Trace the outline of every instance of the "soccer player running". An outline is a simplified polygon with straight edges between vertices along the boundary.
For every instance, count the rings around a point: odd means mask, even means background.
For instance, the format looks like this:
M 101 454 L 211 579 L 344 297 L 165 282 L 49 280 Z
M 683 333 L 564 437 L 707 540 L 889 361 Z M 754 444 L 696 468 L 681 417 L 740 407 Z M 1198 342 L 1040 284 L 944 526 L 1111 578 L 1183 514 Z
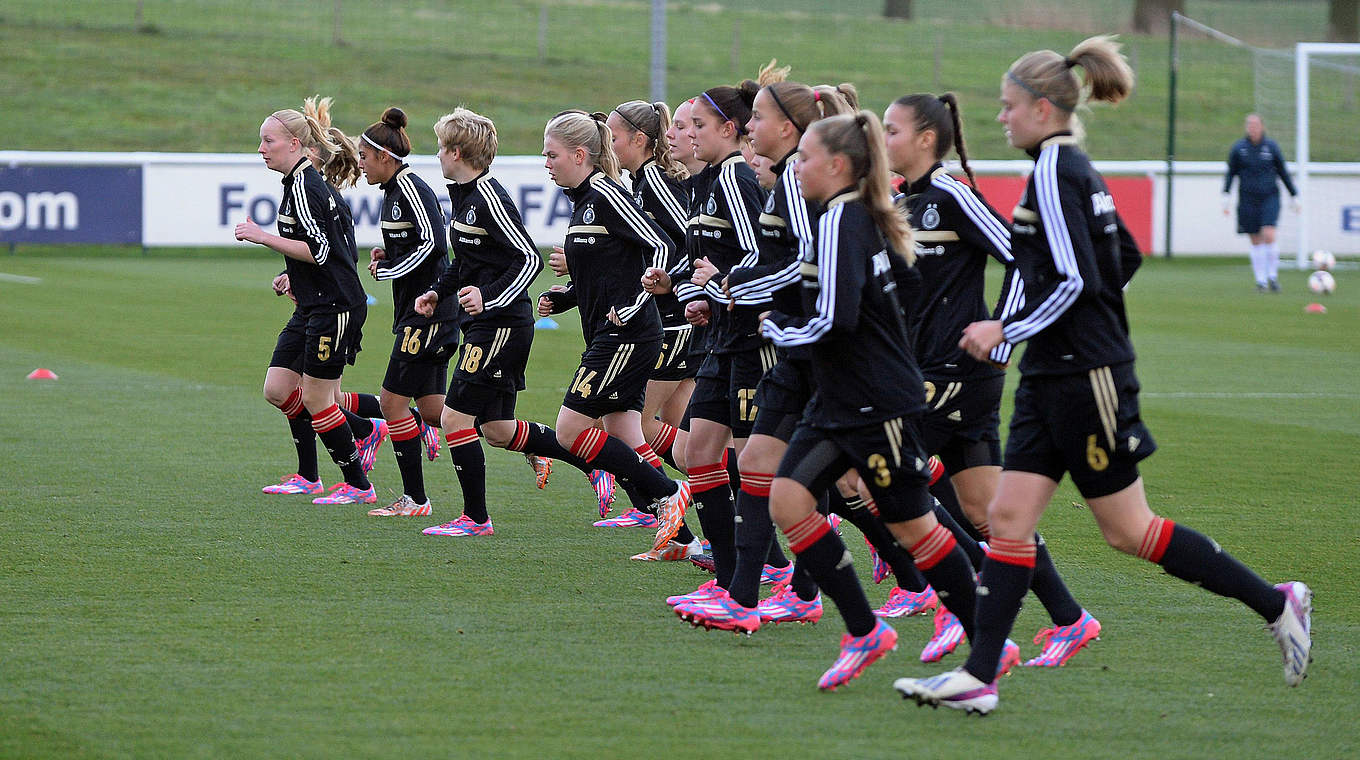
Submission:
M 279 337 L 266 378 L 265 397 L 290 417 L 290 428 L 305 410 L 312 428 L 343 473 L 344 482 L 313 501 L 317 503 L 375 503 L 376 497 L 364 470 L 351 426 L 336 401 L 344 366 L 352 364 L 360 346 L 362 325 L 367 313 L 366 295 L 358 281 L 352 223 L 346 206 L 309 159 L 309 149 L 315 147 L 337 154 L 344 147 L 331 141 L 317 119 L 289 108 L 272 113 L 261 123 L 259 151 L 267 167 L 282 174 L 283 196 L 278 209 L 278 234 L 267 233 L 249 218 L 235 227 L 234 238 L 265 246 L 284 255 L 289 290 L 298 307 Z M 319 478 L 307 479 L 319 488 Z
M 440 118 L 433 127 L 440 146 L 438 156 L 453 205 L 448 235 L 453 251 L 452 265 L 414 302 L 417 311 L 428 316 L 443 304 L 457 303 L 462 311 L 463 346 L 443 405 L 442 426 L 463 495 L 464 511 L 457 519 L 424 530 L 425 535 L 486 536 L 495 534 L 486 503 L 486 466 L 478 431 L 493 446 L 524 453 L 529 457 L 559 459 L 587 471 L 592 467 L 560 447 L 552 428 L 515 418 L 516 394 L 525 388 L 525 372 L 534 334 L 532 306 L 527 291 L 544 265 L 509 194 L 489 170 L 498 149 L 498 134 L 491 119 L 461 107 Z
M 1002 81 L 1000 115 L 1010 145 L 1027 152 L 1036 162 L 1012 223 L 1012 251 L 1024 284 L 1024 304 L 1004 320 L 977 321 L 966 328 L 959 344 L 980 362 L 1002 343 L 1030 342 L 1024 355 L 1000 482 L 987 514 L 992 539 L 979 582 L 976 635 L 965 666 L 932 678 L 896 680 L 894 688 L 919 702 L 986 714 L 997 706 L 995 667 L 1035 568 L 1037 548 L 1034 530 L 1065 472 L 1071 475 L 1111 547 L 1160 565 L 1167 573 L 1243 603 L 1263 617 L 1283 652 L 1285 682 L 1292 687 L 1303 679 L 1310 657 L 1311 590 L 1299 581 L 1272 586 L 1203 535 L 1151 512 L 1136 464 L 1157 448 L 1139 415 L 1138 389 L 1122 291 L 1141 259 L 1102 180 L 1076 142 L 1074 112 L 1086 97 L 1109 102 L 1121 102 L 1133 88 L 1133 73 L 1112 37 L 1093 37 L 1077 45 L 1067 56 L 1051 51 L 1032 51 L 1014 62 Z M 1085 70 L 1085 84 L 1077 78 L 1074 67 Z
M 927 453 L 920 443 L 917 423 L 925 407 L 922 377 L 911 354 L 893 269 L 912 263 L 910 229 L 893 207 L 880 122 L 871 112 L 863 111 L 815 121 L 801 139 L 796 170 L 804 197 L 825 207 L 815 226 L 815 245 L 803 248 L 804 318 L 771 311 L 762 322 L 762 332 L 780 346 L 810 348 L 813 396 L 781 462 L 770 492 L 770 512 L 803 566 L 838 607 L 847 626 L 839 657 L 818 681 L 819 688 L 831 690 L 843 685 L 896 646 L 897 632 L 873 614 L 840 537 L 816 510 L 817 498 L 852 468 L 862 476 L 888 529 L 910 551 L 921 571 L 971 633 L 974 586 L 972 565 L 949 531 L 937 521 L 928 489 Z
M 727 450 L 730 439 L 739 455 L 750 433 L 755 416 L 754 389 L 774 361 L 773 347 L 758 334 L 757 315 L 768 306 L 769 298 L 732 300 L 720 289 L 723 276 L 737 266 L 754 266 L 759 260 L 757 220 L 765 198 L 753 171 L 741 154 L 741 143 L 759 85 L 751 79 L 736 87 L 720 86 L 704 91 L 692 104 L 688 131 L 696 157 L 708 163 L 708 187 L 698 191 L 699 215 L 688 228 L 690 268 L 673 276 L 660 265 L 647 270 L 642 286 L 655 295 L 674 291 L 691 321 L 710 323 L 712 347 L 700 368 L 688 410 L 690 429 L 685 455 L 689 480 L 704 536 L 712 545 L 717 588 L 728 588 L 735 565 L 734 531 L 735 509 Z
M 689 595 L 677 596 L 676 613 L 696 624 L 751 634 L 765 622 L 815 622 L 823 615 L 819 590 L 808 575 L 794 571 L 780 551 L 775 595 L 764 604 L 757 599 L 764 567 L 772 548 L 777 546 L 769 510 L 770 485 L 789 440 L 812 395 L 809 350 L 801 348 L 777 348 L 777 362 L 758 382 L 753 402 L 757 410 L 750 435 L 740 455 L 741 485 L 736 497 L 735 559 L 732 578 L 726 589 L 710 582 Z M 756 153 L 769 159 L 776 182 L 759 216 L 761 264 L 734 268 L 723 281 L 724 292 L 733 297 L 770 299 L 772 309 L 791 316 L 803 314 L 798 270 L 800 246 L 811 246 L 813 236 L 808 206 L 800 191 L 794 168 L 798 142 L 810 124 L 826 116 L 850 111 L 849 105 L 835 88 L 782 81 L 764 86 L 755 97 L 747 129 Z
M 320 481 L 316 453 L 316 434 L 311 425 L 311 417 L 302 406 L 301 393 L 303 354 L 300 341 L 305 337 L 305 318 L 297 308 L 297 299 L 292 292 L 287 269 L 272 279 L 272 287 L 276 295 L 289 297 L 296 308 L 280 339 L 279 352 L 266 375 L 264 394 L 271 404 L 283 411 L 288 422 L 298 461 L 297 471 L 261 488 L 264 494 L 294 494 L 317 495 L 324 493 L 324 484 Z M 338 190 L 353 186 L 361 175 L 356 148 L 348 136 L 331 124 L 330 114 L 331 98 L 314 97 L 305 98 L 303 114 L 316 120 L 334 149 L 319 144 L 307 145 L 307 156 L 326 181 L 341 217 L 341 224 L 352 248 L 354 239 L 351 211 Z M 385 431 L 377 428 L 369 418 L 380 415 L 377 397 L 370 394 L 339 391 L 336 400 L 356 437 L 356 443 L 366 472 L 372 468 L 373 457 Z
M 1234 178 L 1239 179 L 1237 217 L 1238 234 L 1248 234 L 1251 246 L 1250 258 L 1258 292 L 1278 292 L 1280 288 L 1278 280 L 1279 249 L 1276 239 L 1276 224 L 1281 210 L 1277 176 L 1294 199 L 1292 205 L 1295 212 L 1299 211 L 1298 194 L 1285 166 L 1282 150 L 1274 140 L 1266 137 L 1262 117 L 1253 113 L 1245 117 L 1245 135 L 1234 143 L 1230 150 L 1223 188 L 1223 212 L 1225 216 L 1230 212 L 1230 192 Z
M 424 483 L 422 461 L 424 424 L 439 426 L 448 364 L 458 344 L 457 305 L 450 302 L 427 316 L 414 309 L 415 300 L 448 266 L 442 209 L 432 189 L 404 162 L 412 147 L 405 128 L 409 120 L 401 109 L 392 107 L 362 133 L 359 149 L 360 163 L 369 184 L 378 184 L 384 193 L 380 217 L 384 247 L 371 249 L 369 271 L 377 281 L 392 281 L 394 343 L 379 399 L 403 481 L 403 493 L 392 504 L 369 511 L 371 516 L 424 516 L 432 513 Z M 416 411 L 409 406 L 414 398 Z
M 593 468 L 602 469 L 633 482 L 644 496 L 656 503 L 658 528 L 652 549 L 664 549 L 681 529 L 689 497 L 688 485 L 665 478 L 658 458 L 642 435 L 641 418 L 647 379 L 660 355 L 663 334 L 657 306 L 639 283 L 644 268 L 661 266 L 670 258 L 672 245 L 665 232 L 639 209 L 618 181 L 620 169 L 604 114 L 566 111 L 549 120 L 544 133 L 545 166 L 554 182 L 564 188 L 574 207 L 562 253 L 572 281 L 567 287 L 556 285 L 539 297 L 538 312 L 542 317 L 578 306 L 586 348 L 563 401 L 555 426 L 558 443 Z
M 957 344 L 966 325 L 990 318 L 984 299 L 984 270 L 989 256 L 1008 268 L 994 314 L 1003 321 L 1023 304 L 1021 285 L 1010 250 L 1011 235 L 1002 217 L 977 193 L 964 142 L 958 104 L 953 94 L 917 94 L 900 97 L 887 108 L 883 122 L 889 167 L 908 181 L 903 200 L 916 244 L 917 266 L 923 277 L 922 295 L 913 312 L 914 351 L 924 376 L 927 408 L 921 427 L 925 449 L 939 456 L 946 470 L 963 512 L 957 519 L 971 523 L 985 540 L 990 532 L 985 515 L 1001 473 L 999 411 L 1011 344 L 1002 341 L 984 362 L 975 360 Z M 1101 625 L 1072 598 L 1058 573 L 1041 538 L 1036 536 L 1035 574 L 1031 586 L 1054 622 L 1034 640 L 1046 642 L 1044 651 L 1025 665 L 1059 667 L 1100 633 Z M 952 613 L 941 606 L 936 612 L 935 633 L 921 658 L 928 662 L 940 659 L 957 645 L 963 633 Z M 897 588 L 882 613 L 891 617 L 911 613 L 935 604 L 933 589 L 915 592 Z M 953 147 L 970 182 L 964 184 L 946 172 L 941 161 Z M 974 565 L 980 567 L 984 557 L 974 541 L 963 541 Z
M 622 168 L 630 173 L 634 203 L 665 232 L 673 247 L 664 268 L 669 270 L 683 264 L 689 197 L 685 184 L 690 176 L 689 170 L 673 156 L 665 136 L 672 123 L 667 104 L 633 100 L 619 105 L 611 112 L 606 123 L 612 135 L 612 146 Z M 641 421 L 644 436 L 657 455 L 663 457 L 674 448 L 679 426 L 693 389 L 697 364 L 690 361 L 690 344 L 695 328 L 684 319 L 682 307 L 671 293 L 653 296 L 661 316 L 664 335 L 661 354 L 648 379 Z M 630 482 L 623 484 L 633 507 L 619 516 L 594 523 L 598 527 L 657 527 L 655 515 L 649 513 L 647 501 Z M 641 560 L 681 560 L 700 552 L 699 544 L 685 528 L 670 546 L 636 555 Z

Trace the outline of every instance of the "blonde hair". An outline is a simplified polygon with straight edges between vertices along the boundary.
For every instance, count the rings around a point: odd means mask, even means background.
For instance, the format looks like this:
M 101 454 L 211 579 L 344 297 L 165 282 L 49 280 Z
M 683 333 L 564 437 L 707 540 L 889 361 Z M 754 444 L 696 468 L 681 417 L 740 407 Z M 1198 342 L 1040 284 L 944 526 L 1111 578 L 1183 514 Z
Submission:
M 461 159 L 471 167 L 479 170 L 486 169 L 495 158 L 498 147 L 498 137 L 494 123 L 488 118 L 461 106 L 438 119 L 433 128 L 440 145 L 447 150 L 459 149 Z
M 762 87 L 787 80 L 788 76 L 791 71 L 791 66 L 777 67 L 777 59 L 773 58 L 759 70 L 756 82 Z
M 331 143 L 338 147 L 335 151 L 323 146 L 315 146 L 322 172 L 327 182 L 338 188 L 344 189 L 356 184 L 361 175 L 357 151 L 354 141 L 331 123 L 330 108 L 334 99 L 315 95 L 305 99 L 303 114 L 316 120 Z
M 569 149 L 583 148 L 593 166 L 598 168 L 614 181 L 620 181 L 620 165 L 612 146 L 611 135 L 606 124 L 607 115 L 599 112 L 587 113 L 577 110 L 569 110 L 560 113 L 547 123 L 544 133 L 545 138 L 551 136 Z
M 837 86 L 821 85 L 814 87 L 796 82 L 780 81 L 765 86 L 781 115 L 792 124 L 800 133 L 805 132 L 811 123 L 825 117 L 855 112 L 858 103 L 857 92 L 852 84 L 846 83 Z
M 883 129 L 877 116 L 870 111 L 862 110 L 855 114 L 838 115 L 817 121 L 807 131 L 816 134 L 830 154 L 845 156 L 848 160 L 862 200 L 875 224 L 887 240 L 890 247 L 910 265 L 915 263 L 915 253 L 909 225 L 903 216 L 898 213 L 893 204 Z
M 631 132 L 645 134 L 653 157 L 665 173 L 674 179 L 682 181 L 690 176 L 688 169 L 670 155 L 669 144 L 663 139 L 672 122 L 669 107 L 663 102 L 648 103 L 640 100 L 632 100 L 619 105 L 615 109 Z
M 1027 92 L 1035 99 L 1047 99 L 1061 110 L 1073 115 L 1088 99 L 1116 103 L 1127 97 L 1134 87 L 1135 74 L 1120 51 L 1121 46 L 1113 35 L 1103 35 L 1082 40 L 1066 57 L 1052 50 L 1033 51 L 1016 60 L 1007 71 L 1006 78 Z M 1085 83 L 1081 81 L 1072 69 L 1079 66 L 1085 71 Z

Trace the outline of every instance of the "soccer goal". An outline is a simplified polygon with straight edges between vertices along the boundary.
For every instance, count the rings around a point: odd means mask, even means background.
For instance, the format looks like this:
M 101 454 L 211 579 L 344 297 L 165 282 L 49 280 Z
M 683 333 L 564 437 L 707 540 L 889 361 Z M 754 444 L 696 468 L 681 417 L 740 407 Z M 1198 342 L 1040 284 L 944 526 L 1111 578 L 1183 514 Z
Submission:
M 1297 218 L 1287 208 L 1281 215 L 1278 235 L 1282 250 L 1295 250 L 1298 267 L 1305 268 L 1311 250 L 1349 233 L 1360 233 L 1360 192 L 1349 189 L 1360 155 L 1360 131 L 1355 128 L 1360 112 L 1360 44 L 1298 42 L 1292 49 L 1258 47 L 1186 16 L 1173 14 L 1170 113 L 1168 132 L 1168 172 L 1176 159 L 1224 161 L 1231 142 L 1242 134 L 1242 120 L 1248 112 L 1261 115 L 1268 135 L 1284 149 L 1303 206 Z M 1339 194 L 1355 195 L 1357 212 L 1353 222 L 1336 200 Z M 1171 205 L 1167 205 L 1169 231 Z M 1177 116 L 1177 100 L 1183 104 Z

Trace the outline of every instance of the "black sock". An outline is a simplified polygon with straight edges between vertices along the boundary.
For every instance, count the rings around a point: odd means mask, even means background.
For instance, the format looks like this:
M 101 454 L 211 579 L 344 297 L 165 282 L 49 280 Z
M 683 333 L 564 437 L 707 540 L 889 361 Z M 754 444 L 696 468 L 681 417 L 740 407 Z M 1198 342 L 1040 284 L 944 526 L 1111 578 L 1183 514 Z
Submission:
M 627 495 L 629 499 L 631 507 L 648 514 L 655 515 L 656 511 L 652 505 L 652 503 L 632 481 L 623 477 L 616 477 L 616 483 Z
M 817 597 L 819 589 L 814 579 L 807 571 L 802 560 L 795 555 L 794 564 L 794 571 L 790 586 L 800 600 L 807 602 L 811 601 Z
M 729 589 L 735 567 L 735 507 L 730 486 L 720 485 L 692 493 L 694 503 L 705 538 L 709 541 L 714 560 L 715 574 L 718 587 Z
M 950 552 L 929 568 L 920 568 L 922 574 L 934 589 L 941 603 L 956 616 L 971 642 L 975 634 L 977 588 L 973 568 L 964 550 L 956 544 Z
M 517 431 L 506 448 L 510 450 L 554 459 L 575 467 L 588 475 L 595 467 L 576 456 L 560 445 L 553 429 L 543 424 L 516 420 Z
M 896 540 L 880 519 L 870 511 L 860 498 L 846 499 L 833 488 L 829 493 L 830 503 L 832 511 L 839 514 L 862 532 L 879 555 L 880 559 L 892 568 L 898 586 L 912 592 L 920 592 L 925 590 L 927 583 L 917 567 L 912 557 Z
M 754 494 L 743 488 L 737 493 L 735 506 L 734 567 L 731 583 L 727 588 L 732 599 L 744 607 L 754 608 L 758 602 L 761 576 L 772 545 L 778 545 L 774 540 L 775 528 L 770 516 L 768 494 Z
M 988 557 L 983 564 L 979 588 L 985 588 L 988 592 L 977 595 L 975 633 L 970 639 L 971 651 L 963 668 L 984 683 L 994 682 L 1007 637 L 1020 610 L 1021 602 L 1030 584 L 1032 567 L 1004 562 Z
M 834 601 L 846 623 L 847 631 L 853 636 L 863 636 L 874 630 L 876 619 L 856 575 L 850 555 L 837 533 L 828 526 L 820 515 L 813 514 L 790 530 L 790 544 L 797 556 L 799 562 L 813 578 L 822 591 Z M 822 520 L 824 525 L 817 525 L 810 520 Z M 804 534 L 818 537 L 810 541 Z
M 393 440 L 392 444 L 402 478 L 404 493 L 419 504 L 427 501 L 423 478 L 424 440 L 418 435 L 401 441 Z
M 1192 529 L 1175 523 L 1164 552 L 1158 562 L 1170 575 L 1202 587 L 1216 594 L 1242 601 L 1269 622 L 1276 621 L 1284 608 L 1284 595 L 1224 550 L 1214 541 Z
M 308 481 L 315 482 L 319 480 L 318 462 L 316 448 L 316 434 L 311 424 L 311 416 L 304 410 L 295 417 L 287 418 L 292 439 L 295 445 L 298 462 L 297 474 Z
M 371 434 L 374 424 L 372 419 L 358 415 L 352 412 L 344 411 L 344 415 L 351 431 L 356 439 L 361 439 Z
M 486 523 L 489 519 L 486 503 L 486 470 L 484 454 L 479 438 L 464 435 L 455 440 L 463 442 L 450 441 L 447 449 L 458 478 L 463 496 L 463 513 L 477 523 Z M 446 440 L 455 436 L 464 431 L 446 433 Z
M 937 521 L 953 534 L 958 544 L 966 554 L 973 568 L 979 568 L 985 556 L 985 552 L 974 538 L 972 533 L 965 530 L 962 526 L 946 508 L 936 500 L 933 509 Z
M 1035 533 L 1036 549 L 1035 566 L 1030 588 L 1048 613 L 1055 626 L 1065 626 L 1073 624 L 1081 617 L 1082 609 L 1073 597 L 1055 567 L 1041 535 Z
M 317 435 L 335 463 L 340 467 L 346 483 L 361 490 L 368 490 L 372 486 L 363 471 L 353 435 L 347 424 L 341 424 L 323 432 L 318 430 Z
M 674 539 L 673 540 L 679 543 L 688 545 L 693 542 L 696 538 L 686 523 L 682 522 L 681 526 Z
M 372 394 L 358 393 L 350 393 L 354 408 L 349 410 L 361 417 L 370 418 L 379 418 L 383 417 L 378 396 Z
M 786 567 L 790 564 L 790 560 L 784 553 L 778 541 L 772 537 L 765 561 L 768 565 L 777 568 L 782 568 Z
M 734 448 L 730 447 L 725 450 L 724 463 L 727 471 L 730 487 L 734 493 L 740 488 L 741 482 L 741 477 L 738 465 L 738 454 Z
M 661 471 L 644 461 L 640 455 L 621 440 L 599 429 L 591 428 L 581 433 L 570 449 L 595 469 L 603 469 L 615 475 L 625 477 L 633 481 L 650 501 L 665 498 L 675 493 L 677 484 L 664 476 Z
M 941 477 L 935 484 L 929 487 L 930 493 L 944 508 L 957 524 L 964 530 L 974 543 L 984 541 L 985 538 L 963 511 L 955 490 L 948 477 Z M 981 557 L 975 559 L 970 551 L 970 559 L 974 559 L 974 565 L 980 567 Z

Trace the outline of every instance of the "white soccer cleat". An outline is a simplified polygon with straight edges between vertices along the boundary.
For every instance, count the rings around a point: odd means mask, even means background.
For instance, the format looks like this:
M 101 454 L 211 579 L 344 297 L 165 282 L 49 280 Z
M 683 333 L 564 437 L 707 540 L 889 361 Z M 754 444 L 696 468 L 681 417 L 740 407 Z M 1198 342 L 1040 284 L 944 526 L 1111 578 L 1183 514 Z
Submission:
M 901 678 L 896 680 L 892 686 L 907 699 L 913 699 L 920 705 L 943 706 L 964 711 L 968 714 L 986 715 L 998 705 L 997 685 L 984 683 L 961 668 L 928 678 L 921 679 Z
M 1300 582 L 1288 582 L 1276 586 L 1286 597 L 1283 611 L 1278 619 L 1267 627 L 1281 649 L 1284 663 L 1283 673 L 1286 684 L 1291 687 L 1297 687 L 1305 677 L 1307 668 L 1311 661 L 1311 605 L 1312 593 L 1308 586 Z

